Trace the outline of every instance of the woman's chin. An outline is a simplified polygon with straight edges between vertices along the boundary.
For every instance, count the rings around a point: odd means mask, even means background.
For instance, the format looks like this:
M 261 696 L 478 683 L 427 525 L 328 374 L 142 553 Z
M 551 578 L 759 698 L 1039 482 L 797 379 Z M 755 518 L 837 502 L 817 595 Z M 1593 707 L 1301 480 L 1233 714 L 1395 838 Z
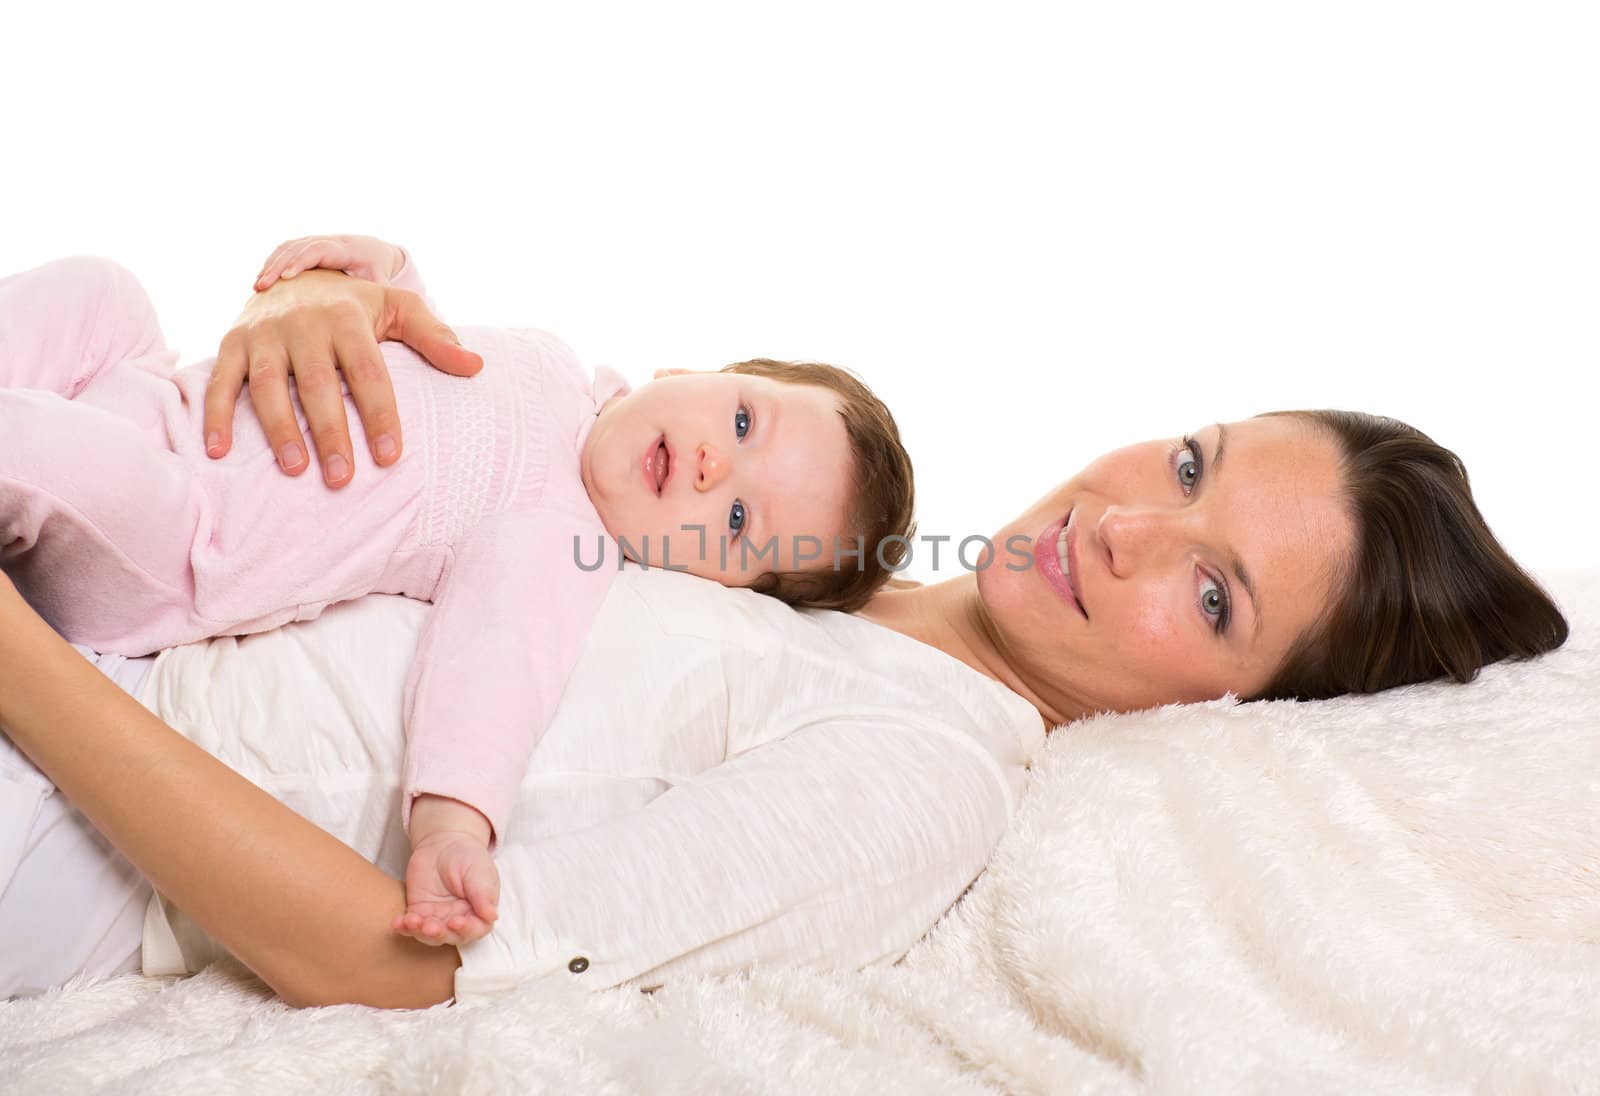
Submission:
M 1064 650 L 1072 643 L 1067 630 L 1074 624 L 1083 625 L 1081 616 L 1075 622 L 1066 618 L 1066 606 L 1055 596 L 1031 562 L 1025 570 L 1006 567 L 1006 557 L 1002 551 L 997 554 L 995 562 L 976 573 L 978 595 L 990 623 L 1005 639 L 1008 645 L 1031 650 Z M 1020 567 L 1019 563 L 1013 559 L 1013 567 Z

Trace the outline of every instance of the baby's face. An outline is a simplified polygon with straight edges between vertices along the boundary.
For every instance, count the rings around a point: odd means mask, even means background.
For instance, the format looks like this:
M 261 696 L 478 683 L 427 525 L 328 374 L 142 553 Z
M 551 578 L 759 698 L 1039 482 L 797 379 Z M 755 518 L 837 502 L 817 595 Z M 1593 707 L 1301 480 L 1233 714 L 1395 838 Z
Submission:
M 835 395 L 828 390 L 740 374 L 661 371 L 654 381 L 606 404 L 586 440 L 581 459 L 583 483 L 607 530 L 631 559 L 654 566 L 668 566 L 734 586 L 747 585 L 766 572 L 832 568 L 836 540 L 842 533 L 851 461 L 848 438 Z M 846 557 L 840 566 L 855 566 L 854 557 Z

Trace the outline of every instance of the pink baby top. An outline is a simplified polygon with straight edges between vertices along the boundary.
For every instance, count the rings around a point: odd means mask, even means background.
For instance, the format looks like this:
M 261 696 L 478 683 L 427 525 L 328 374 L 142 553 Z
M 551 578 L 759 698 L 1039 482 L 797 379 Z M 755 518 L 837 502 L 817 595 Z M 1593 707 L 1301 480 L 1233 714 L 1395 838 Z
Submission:
M 593 567 L 604 529 L 579 477 L 581 446 L 603 402 L 628 390 L 622 379 L 603 369 L 592 384 L 565 343 L 542 331 L 459 328 L 461 343 L 485 359 L 480 375 L 462 379 L 438 372 L 400 342 L 383 342 L 403 429 L 404 455 L 390 468 L 378 468 L 358 443 L 353 482 L 334 492 L 311 474 L 292 479 L 279 470 L 246 394 L 241 396 L 232 451 L 218 462 L 202 451 L 203 394 L 214 359 L 175 372 L 149 300 L 130 274 L 105 260 L 73 258 L 0 281 L 0 355 L 7 393 L 0 424 L 14 432 L 5 460 L 24 468 L 0 468 L 6 570 L 53 624 L 75 642 L 131 656 L 203 638 L 268 630 L 368 593 L 394 593 L 433 603 L 405 687 L 405 807 L 421 792 L 448 796 L 476 806 L 502 835 L 532 749 L 551 720 L 588 629 L 616 571 L 615 550 L 605 541 L 605 566 Z M 394 281 L 401 287 L 426 294 L 409 258 Z

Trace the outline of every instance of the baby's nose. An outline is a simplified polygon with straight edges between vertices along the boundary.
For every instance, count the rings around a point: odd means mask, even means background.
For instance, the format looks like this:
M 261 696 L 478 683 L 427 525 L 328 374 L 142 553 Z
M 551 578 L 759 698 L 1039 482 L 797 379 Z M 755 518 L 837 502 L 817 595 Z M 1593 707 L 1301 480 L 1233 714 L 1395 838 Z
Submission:
M 725 480 L 731 471 L 731 460 L 710 443 L 701 443 L 697 448 L 696 486 L 698 490 L 707 491 L 715 488 Z

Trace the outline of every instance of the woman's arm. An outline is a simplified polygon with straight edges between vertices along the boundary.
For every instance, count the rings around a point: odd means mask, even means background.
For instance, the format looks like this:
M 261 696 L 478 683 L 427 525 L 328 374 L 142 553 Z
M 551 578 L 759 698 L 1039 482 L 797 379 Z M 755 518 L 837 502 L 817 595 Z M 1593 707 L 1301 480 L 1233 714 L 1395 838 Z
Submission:
M 371 236 L 347 234 L 296 238 L 280 244 L 265 261 L 255 283 L 256 291 L 265 290 L 281 278 L 291 278 L 303 271 L 317 268 L 340 271 L 379 285 L 389 285 L 406 263 L 407 257 L 399 246 Z
M 390 923 L 405 907 L 402 887 L 339 841 L 304 819 L 171 729 L 113 684 L 54 633 L 24 602 L 9 580 L 0 576 L 0 721 L 9 737 L 153 884 L 292 1005 L 316 1005 L 353 1002 L 383 1007 L 421 1007 L 451 999 L 458 954 L 452 947 L 430 947 L 392 933 Z
M 630 982 L 656 986 L 671 976 L 734 972 L 765 961 L 845 968 L 897 960 L 924 935 L 978 876 L 1009 822 L 1011 794 L 993 755 L 958 727 L 883 710 L 817 721 L 688 777 L 637 810 L 526 844 L 508 841 L 497 858 L 503 881 L 496 931 L 460 949 L 463 965 L 455 981 L 459 1001 L 488 999 L 527 981 L 554 978 L 599 990 Z

